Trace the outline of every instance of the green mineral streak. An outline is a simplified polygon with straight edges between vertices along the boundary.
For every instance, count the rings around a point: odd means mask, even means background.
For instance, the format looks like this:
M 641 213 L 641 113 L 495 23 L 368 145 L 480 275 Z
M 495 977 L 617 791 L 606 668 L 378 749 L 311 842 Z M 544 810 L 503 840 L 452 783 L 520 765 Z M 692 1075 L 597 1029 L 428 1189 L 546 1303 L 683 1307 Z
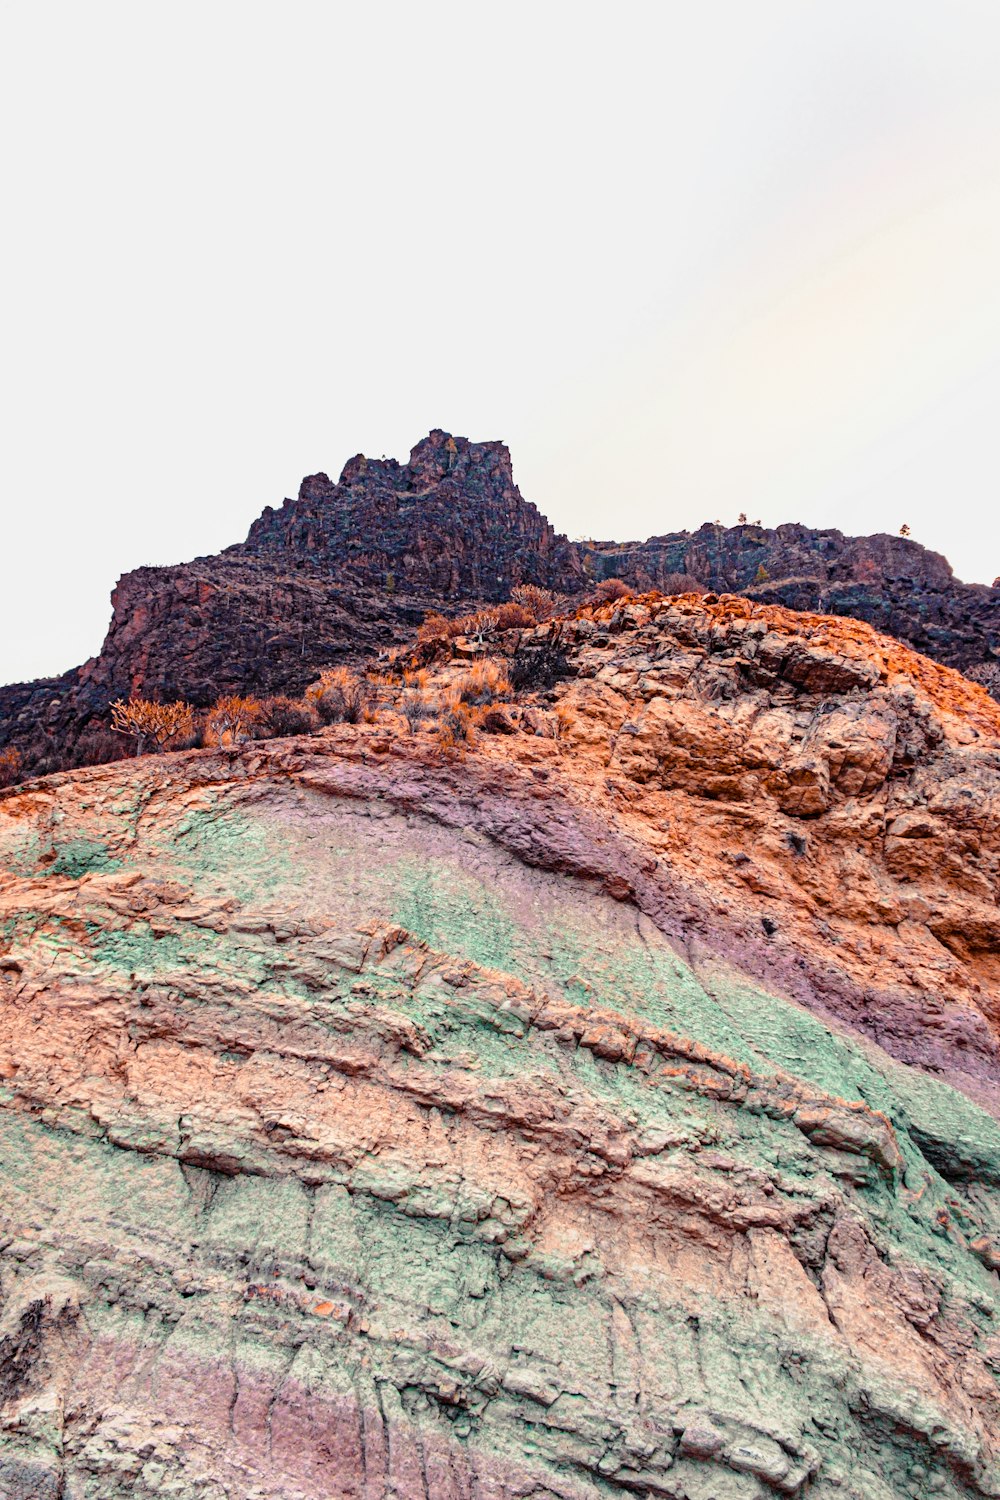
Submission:
M 220 794 L 213 809 L 190 811 L 165 831 L 159 829 L 156 843 L 149 844 L 149 852 L 167 859 L 179 878 L 187 877 L 203 884 L 206 889 L 221 888 L 243 902 L 261 903 L 275 888 L 287 870 L 287 856 L 280 840 L 270 837 L 259 821 L 237 809 L 229 807 Z
M 211 992 L 213 1003 L 231 1006 L 239 1012 L 244 1006 L 247 985 L 267 991 L 279 1003 L 282 999 L 312 1003 L 313 998 L 303 984 L 284 971 L 283 953 L 229 936 L 188 928 L 175 932 L 156 934 L 146 922 L 137 922 L 126 929 L 103 930 L 91 928 L 89 936 L 91 961 L 141 981 L 168 981 L 189 971 L 214 982 Z M 183 1008 L 192 1001 L 177 996 L 175 1003 Z
M 180 936 L 172 933 L 157 935 L 145 922 L 138 922 L 126 930 L 97 931 L 91 938 L 94 962 L 140 977 L 152 977 L 185 967 L 209 968 L 218 947 L 211 934 L 186 931 Z
M 421 863 L 401 861 L 397 869 L 399 892 L 394 919 L 408 931 L 435 949 L 468 959 L 482 966 L 517 971 L 515 948 L 516 924 L 500 907 L 495 896 L 477 881 L 464 875 L 449 862 L 430 859 Z
M 697 1039 L 714 1050 L 750 1063 L 757 1060 L 752 1048 L 683 962 L 662 941 L 653 949 L 636 932 L 632 912 L 603 920 L 597 935 L 586 931 L 587 912 L 579 913 L 567 902 L 566 921 L 558 927 L 549 921 L 528 929 L 516 910 L 507 910 L 500 892 L 463 874 L 450 861 L 431 860 L 421 863 L 402 861 L 395 869 L 399 890 L 392 919 L 434 949 L 513 974 L 530 985 L 541 981 L 576 1004 L 607 1007 Z
M 915 1431 L 947 1433 L 947 1418 L 878 1383 L 859 1389 L 857 1368 L 833 1343 L 790 1331 L 773 1314 L 747 1304 L 731 1305 L 702 1289 L 695 1309 L 672 1297 L 670 1279 L 649 1268 L 648 1284 L 622 1307 L 583 1253 L 573 1261 L 553 1253 L 515 1266 L 477 1236 L 475 1222 L 442 1216 L 420 1217 L 357 1188 L 308 1188 L 293 1179 L 226 1178 L 62 1133 L 0 1110 L 0 1228 L 14 1216 L 22 1227 L 15 1251 L 23 1274 L 58 1274 L 79 1284 L 85 1328 L 119 1348 L 166 1397 L 203 1369 L 225 1383 L 251 1373 L 277 1391 L 288 1376 L 318 1400 L 354 1394 L 368 1380 L 420 1431 L 440 1431 L 484 1454 L 551 1466 L 556 1492 L 562 1463 L 586 1463 L 616 1448 L 634 1402 L 640 1350 L 645 1412 L 669 1425 L 670 1411 L 707 1412 L 713 1421 L 749 1423 L 815 1446 L 814 1417 L 823 1423 L 823 1480 L 809 1492 L 835 1500 L 826 1478 L 850 1474 L 865 1496 L 888 1500 L 922 1493 L 911 1472 L 917 1458 L 945 1500 L 967 1493 Z M 103 1437 L 101 1428 L 87 1448 L 102 1453 L 100 1500 L 144 1494 L 128 1450 Z M 732 1471 L 694 1466 L 690 1474 L 708 1473 L 708 1488 L 683 1493 L 745 1498 L 760 1491 L 731 1483 Z M 313 1310 L 325 1298 L 354 1306 L 361 1323 L 324 1323 Z M 166 1452 L 171 1494 L 189 1494 L 185 1456 Z M 457 1384 L 463 1391 L 461 1405 L 441 1408 L 433 1392 Z M 610 1496 L 622 1490 L 595 1477 L 588 1492 Z M 680 1459 L 669 1472 L 687 1473 Z
M 105 845 L 99 841 L 77 838 L 55 845 L 55 858 L 45 873 L 78 879 L 87 874 L 98 872 L 110 872 L 121 868 L 122 861 L 111 856 Z

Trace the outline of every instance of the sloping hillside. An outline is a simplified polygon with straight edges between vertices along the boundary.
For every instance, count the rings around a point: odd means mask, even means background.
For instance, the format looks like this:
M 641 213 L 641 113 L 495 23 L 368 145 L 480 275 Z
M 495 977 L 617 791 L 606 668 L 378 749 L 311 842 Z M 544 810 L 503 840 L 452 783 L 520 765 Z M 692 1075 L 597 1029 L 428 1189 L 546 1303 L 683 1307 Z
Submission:
M 466 643 L 425 643 L 418 689 L 401 657 L 372 721 L 295 739 L 142 759 L 49 778 L 0 798 L 0 1490 L 11 1497 L 196 1497 L 200 1500 L 673 1496 L 687 1500 L 885 1500 L 998 1495 L 1000 1185 L 997 892 L 1000 821 L 1000 710 L 980 688 L 859 625 L 728 600 L 648 597 L 504 637 L 517 693 L 494 695 L 469 749 L 445 753 L 436 725 L 467 670 Z M 427 713 L 411 730 L 396 708 L 417 690 Z

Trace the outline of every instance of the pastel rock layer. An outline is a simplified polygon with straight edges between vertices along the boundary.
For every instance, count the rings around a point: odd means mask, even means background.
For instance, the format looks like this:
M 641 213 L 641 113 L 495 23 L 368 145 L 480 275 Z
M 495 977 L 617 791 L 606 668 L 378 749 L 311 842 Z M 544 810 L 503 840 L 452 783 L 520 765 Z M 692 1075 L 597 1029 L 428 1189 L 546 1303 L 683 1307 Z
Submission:
M 883 1500 L 1000 1495 L 1000 1173 L 996 905 L 1000 832 L 1000 709 L 980 688 L 858 625 L 748 604 L 648 597 L 509 639 L 515 666 L 556 659 L 555 683 L 506 705 L 509 730 L 452 757 L 385 707 L 374 723 L 221 752 L 188 752 L 58 775 L 0 798 L 0 1494 L 66 1500 L 260 1500 L 674 1497 L 678 1500 Z M 465 670 L 444 651 L 428 662 L 431 693 Z

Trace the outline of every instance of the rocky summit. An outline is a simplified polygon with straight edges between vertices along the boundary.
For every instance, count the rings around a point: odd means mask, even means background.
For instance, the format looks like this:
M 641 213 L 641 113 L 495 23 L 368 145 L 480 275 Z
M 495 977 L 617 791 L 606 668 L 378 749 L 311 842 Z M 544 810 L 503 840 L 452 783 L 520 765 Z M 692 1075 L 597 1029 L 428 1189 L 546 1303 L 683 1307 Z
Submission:
M 355 456 L 335 484 L 323 473 L 304 478 L 297 498 L 262 513 L 243 543 L 183 565 L 138 569 L 118 580 L 108 634 L 99 656 L 59 678 L 0 688 L 0 750 L 16 748 L 28 775 L 108 760 L 117 750 L 107 728 L 110 703 L 133 693 L 207 706 L 221 693 L 298 693 L 322 668 L 338 662 L 358 665 L 411 640 L 428 609 L 455 614 L 507 598 L 518 584 L 537 584 L 576 600 L 602 580 L 617 576 L 639 590 L 743 593 L 757 601 L 863 619 L 1000 693 L 1000 588 L 959 584 L 946 560 L 904 537 L 853 538 L 792 524 L 777 527 L 704 525 L 696 532 L 672 532 L 635 543 L 572 542 L 557 533 L 514 483 L 510 454 L 502 442 L 472 442 L 437 429 L 414 447 L 407 463 Z
M 978 685 L 860 623 L 729 597 L 651 593 L 500 634 L 490 677 L 469 638 L 426 639 L 387 662 L 369 715 L 309 735 L 161 755 L 53 775 L 0 795 L 0 1494 L 29 1500 L 557 1500 L 887 1500 L 1000 1496 L 1000 706 Z M 328 491 L 321 480 L 223 566 L 249 567 L 290 547 L 328 556 L 354 479 Z M 430 547 L 394 569 L 402 593 L 449 565 Z M 438 730 L 463 701 L 476 701 L 475 730 L 453 745 Z M 452 561 L 461 587 L 488 592 L 479 560 Z M 527 563 L 503 552 L 508 579 Z

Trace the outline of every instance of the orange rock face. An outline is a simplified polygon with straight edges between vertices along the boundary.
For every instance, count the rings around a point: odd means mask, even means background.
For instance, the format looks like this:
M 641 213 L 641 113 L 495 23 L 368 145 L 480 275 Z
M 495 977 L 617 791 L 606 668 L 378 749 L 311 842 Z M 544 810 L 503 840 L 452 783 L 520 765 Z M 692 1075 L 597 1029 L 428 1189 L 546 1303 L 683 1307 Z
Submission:
M 723 599 L 645 597 L 503 638 L 518 691 L 484 709 L 472 748 L 443 754 L 434 725 L 443 702 L 469 670 L 457 647 L 421 647 L 426 680 L 387 682 L 375 721 L 297 739 L 156 757 L 45 779 L 0 800 L 0 1495 L 359 1498 L 669 1495 L 681 1500 L 999 1495 L 1000 1252 L 997 913 L 1000 709 L 982 690 L 859 625 Z M 427 719 L 397 711 L 418 690 Z

